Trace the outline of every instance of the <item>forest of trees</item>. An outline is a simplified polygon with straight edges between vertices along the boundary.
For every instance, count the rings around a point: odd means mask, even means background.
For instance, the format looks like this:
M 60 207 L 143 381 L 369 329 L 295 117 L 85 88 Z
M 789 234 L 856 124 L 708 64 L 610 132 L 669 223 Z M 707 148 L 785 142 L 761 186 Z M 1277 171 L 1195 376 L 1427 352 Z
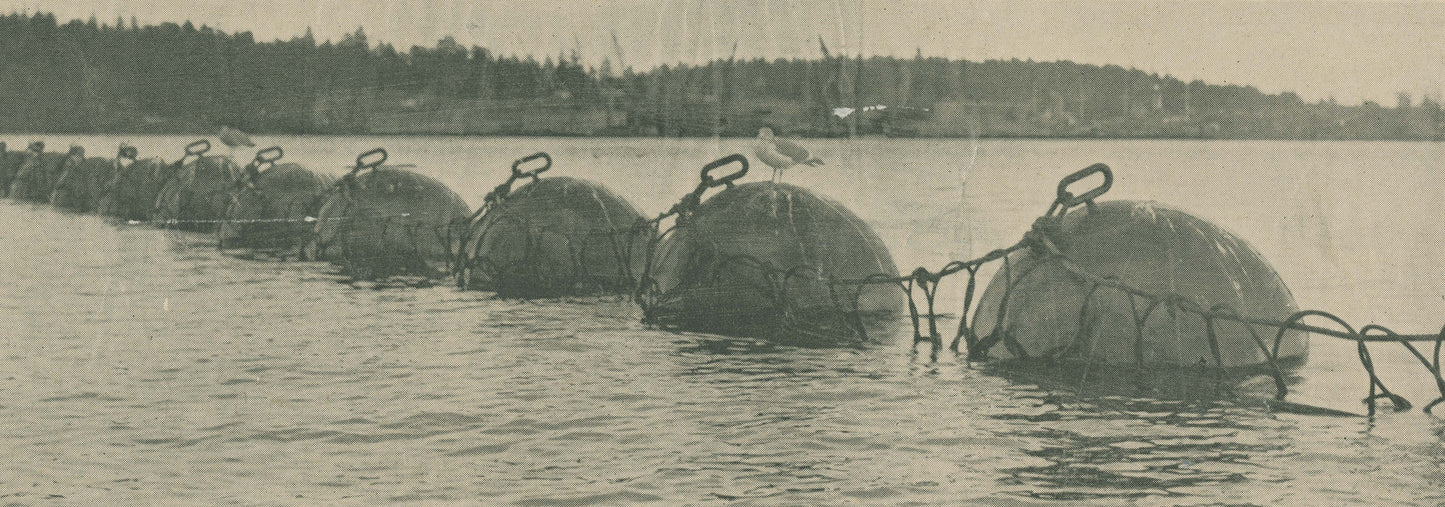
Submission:
M 587 67 L 576 52 L 542 58 L 503 56 L 445 38 L 432 47 L 398 48 L 370 42 L 361 28 L 337 41 L 317 41 L 310 33 L 285 41 L 257 42 L 249 32 L 230 34 L 189 23 L 140 26 L 133 20 L 59 22 L 51 13 L 0 15 L 0 132 L 208 132 L 224 124 L 255 132 L 338 134 L 391 133 L 711 136 L 752 136 L 761 125 L 802 136 L 876 135 L 917 136 L 1273 138 L 1284 139 L 1440 139 L 1445 136 L 1445 115 L 1437 102 L 1402 95 L 1395 105 L 1342 106 L 1329 101 L 1308 103 L 1291 93 L 1265 94 L 1252 87 L 1189 82 L 1121 67 L 1013 60 L 963 61 L 938 58 L 832 57 L 823 38 L 818 40 L 823 59 L 729 60 L 635 71 L 615 68 L 611 60 Z

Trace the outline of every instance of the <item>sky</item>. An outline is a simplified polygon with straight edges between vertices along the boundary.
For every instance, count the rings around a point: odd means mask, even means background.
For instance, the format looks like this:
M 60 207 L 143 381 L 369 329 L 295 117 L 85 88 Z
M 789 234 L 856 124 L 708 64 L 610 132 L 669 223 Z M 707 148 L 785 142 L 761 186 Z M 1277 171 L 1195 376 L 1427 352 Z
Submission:
M 1445 89 L 1445 2 L 1206 1 L 759 0 L 0 0 L 0 11 L 48 11 L 65 20 L 95 17 L 106 23 L 135 16 L 142 24 L 190 20 L 229 32 L 250 31 L 260 40 L 288 39 L 311 29 L 319 40 L 336 40 L 362 26 L 373 43 L 388 42 L 403 50 L 413 45 L 431 46 L 445 36 L 503 54 L 546 56 L 576 50 L 593 65 L 605 58 L 642 70 L 664 63 L 696 62 L 735 55 L 745 58 L 818 57 L 820 35 L 834 54 L 912 56 L 916 54 L 975 60 L 1009 58 L 1119 65 L 1209 83 L 1251 85 L 1270 93 L 1293 91 L 1310 101 L 1332 97 L 1348 105 L 1370 100 L 1393 106 L 1397 92 L 1439 97 Z

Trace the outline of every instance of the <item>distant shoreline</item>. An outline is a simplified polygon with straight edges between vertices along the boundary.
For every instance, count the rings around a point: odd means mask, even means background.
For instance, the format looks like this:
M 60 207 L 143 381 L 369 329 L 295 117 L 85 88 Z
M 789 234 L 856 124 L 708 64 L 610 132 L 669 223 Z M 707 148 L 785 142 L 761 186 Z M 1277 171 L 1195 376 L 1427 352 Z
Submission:
M 232 34 L 187 22 L 146 25 L 75 20 L 63 23 L 50 13 L 0 14 L 0 30 L 12 44 L 0 57 L 5 66 L 0 93 L 0 132 L 42 131 L 60 135 L 103 133 L 110 135 L 208 135 L 224 125 L 260 135 L 520 136 L 566 138 L 745 138 L 766 127 L 785 137 L 817 139 L 875 136 L 908 139 L 1062 139 L 1333 140 L 1445 140 L 1445 107 L 1440 98 L 1400 92 L 1392 104 L 1343 105 L 1329 98 L 1308 103 L 1294 92 L 1265 93 L 1252 86 L 1191 80 L 1117 65 L 1011 59 L 970 60 L 935 57 L 847 57 L 831 54 L 820 37 L 820 58 L 721 60 L 638 69 L 618 64 L 585 65 L 578 55 L 505 56 L 443 38 L 435 47 L 398 48 L 372 43 L 361 29 L 333 43 L 306 36 L 262 43 L 246 32 Z

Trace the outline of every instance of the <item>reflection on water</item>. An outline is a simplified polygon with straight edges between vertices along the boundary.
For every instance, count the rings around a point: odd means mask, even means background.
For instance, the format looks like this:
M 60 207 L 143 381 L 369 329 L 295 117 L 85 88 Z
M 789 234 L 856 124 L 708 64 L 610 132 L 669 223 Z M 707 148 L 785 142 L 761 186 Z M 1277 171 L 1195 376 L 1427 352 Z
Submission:
M 1024 488 L 1017 493 L 1039 498 L 1070 500 L 1112 497 L 1125 498 L 1188 496 L 1186 488 L 1247 481 L 1247 476 L 1288 446 L 1288 439 L 1277 433 L 1280 425 L 1227 402 L 1203 400 L 1192 402 L 1113 397 L 1086 399 L 1041 392 L 1036 397 L 1036 412 L 1025 414 L 996 414 L 991 417 L 1014 423 L 1027 423 L 1016 435 L 1037 440 L 1041 448 L 1025 452 L 1045 463 L 1003 469 L 1010 477 L 1002 482 Z
M 871 342 L 853 348 L 808 348 L 644 328 L 635 305 L 619 298 L 518 301 L 448 287 L 355 287 L 325 264 L 245 260 L 218 252 L 211 236 L 159 231 L 4 200 L 1 206 L 0 287 L 0 410 L 0 449 L 11 464 L 0 468 L 0 503 L 369 505 L 416 502 L 512 505 L 720 504 L 737 505 L 1112 503 L 1172 504 L 1437 504 L 1444 502 L 1445 422 L 1417 411 L 1366 418 L 1309 416 L 1268 411 L 1255 398 L 1272 396 L 1272 381 L 1247 380 L 1245 389 L 1221 389 L 1234 382 L 1180 371 L 1181 382 L 1092 371 L 1009 370 L 910 352 L 912 326 L 900 321 L 870 329 Z M 952 160 L 968 160 L 967 141 L 820 140 L 814 146 L 830 166 L 788 178 L 846 203 L 878 230 L 900 266 L 937 266 L 1013 242 L 1046 206 L 1058 176 L 1102 159 L 1116 168 L 1118 198 L 1150 198 L 1178 204 L 1248 237 L 1281 271 L 1303 306 L 1340 310 L 1350 320 L 1386 322 L 1403 331 L 1428 330 L 1445 310 L 1437 199 L 1445 188 L 1425 162 L 1442 158 L 1439 145 L 1385 143 L 983 142 L 966 186 Z M 358 152 L 380 145 L 474 201 L 502 179 L 514 158 L 545 147 L 558 161 L 553 173 L 599 180 L 651 215 L 693 187 L 699 164 L 747 146 L 748 140 L 291 138 L 257 140 L 286 145 L 288 159 L 335 173 Z M 1291 377 L 1291 400 L 1358 413 L 1367 387 L 1351 346 L 1316 338 L 1309 363 Z M 1395 375 L 1385 380 L 1415 401 L 1435 396 L 1422 377 Z M 138 138 L 142 153 L 177 153 L 189 138 Z M 1378 353 L 1385 373 L 1418 368 L 1411 357 Z M 958 309 L 962 283 L 941 290 L 939 309 Z M 1331 184 L 1310 189 L 1291 175 L 1317 173 Z M 80 143 L 93 151 L 119 139 L 85 137 Z M 1321 209 L 1331 212 L 1329 221 L 1300 216 Z M 1369 179 L 1341 160 L 1368 165 Z

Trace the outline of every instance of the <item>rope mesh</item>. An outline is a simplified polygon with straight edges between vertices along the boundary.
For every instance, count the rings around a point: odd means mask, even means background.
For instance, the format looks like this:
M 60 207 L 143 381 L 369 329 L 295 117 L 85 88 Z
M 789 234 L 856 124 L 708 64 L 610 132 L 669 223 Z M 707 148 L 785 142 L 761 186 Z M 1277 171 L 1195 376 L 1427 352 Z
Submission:
M 1186 315 L 1201 319 L 1214 366 L 1225 366 L 1218 335 L 1225 326 L 1242 326 L 1265 361 L 1263 366 L 1274 381 L 1278 401 L 1288 394 L 1281 345 L 1290 330 L 1352 341 L 1370 383 L 1364 402 L 1373 416 L 1378 400 L 1388 400 L 1396 410 L 1409 410 L 1413 404 L 1387 387 L 1378 374 L 1369 345 L 1394 342 L 1410 353 L 1433 379 L 1440 395 L 1422 407 L 1427 413 L 1445 400 L 1445 379 L 1442 375 L 1441 351 L 1445 346 L 1445 326 L 1437 334 L 1402 334 L 1375 323 L 1358 329 L 1333 313 L 1302 309 L 1282 319 L 1249 315 L 1228 303 L 1207 307 L 1180 293 L 1147 291 L 1114 277 L 1091 272 L 1063 252 L 1056 244 L 1063 216 L 1080 205 L 1091 209 L 1113 183 L 1110 168 L 1098 163 L 1061 179 L 1054 202 L 1017 243 L 973 259 L 951 261 L 934 272 L 922 266 L 906 275 L 876 274 L 858 278 L 834 277 L 811 265 L 780 267 L 750 255 L 727 255 L 699 260 L 698 287 L 720 290 L 724 272 L 753 272 L 745 288 L 768 302 L 767 315 L 750 316 L 766 323 L 772 336 L 804 341 L 866 340 L 866 331 L 859 301 L 868 286 L 893 285 L 905 294 L 915 347 L 928 342 L 933 361 L 944 348 L 935 298 L 943 281 L 960 274 L 966 283 L 959 322 L 948 349 L 971 360 L 983 360 L 999 345 L 1017 359 L 1031 358 L 1003 318 L 1015 285 L 1041 266 L 1057 267 L 1084 284 L 1084 297 L 1077 314 L 1078 331 L 1072 341 L 1037 354 L 1037 359 L 1056 360 L 1087 359 L 1099 299 L 1110 293 L 1126 296 L 1135 335 L 1133 361 L 1144 367 L 1144 329 L 1152 316 L 1162 314 L 1176 320 Z M 521 294 L 526 286 L 551 291 L 599 282 L 598 274 L 585 272 L 578 262 L 596 242 L 604 244 L 619 261 L 613 280 L 625 280 L 643 311 L 644 322 L 662 327 L 679 327 L 689 324 L 659 311 L 679 295 L 662 289 L 656 277 L 658 244 L 689 226 L 705 192 L 716 187 L 729 187 L 747 171 L 747 159 L 737 154 L 704 166 L 700 184 L 666 212 L 651 219 L 639 219 L 630 228 L 605 231 L 606 241 L 562 241 L 574 267 L 569 273 L 540 272 L 525 260 L 536 253 L 548 230 L 523 223 L 522 229 L 535 232 L 525 238 L 523 261 L 510 264 L 480 254 L 479 246 L 491 229 L 477 226 L 506 199 L 516 179 L 533 179 L 550 165 L 550 156 L 539 154 L 517 161 L 511 178 L 487 195 L 482 206 L 470 217 L 439 217 L 427 212 L 383 213 L 359 208 L 351 188 L 358 170 L 379 168 L 386 152 L 378 149 L 358 157 L 356 169 L 332 186 L 331 212 L 274 218 L 192 218 L 158 212 L 168 197 L 184 208 L 189 199 L 175 190 L 161 190 L 151 219 L 130 218 L 129 223 L 205 229 L 220 224 L 315 224 L 308 248 L 313 259 L 331 250 L 354 276 L 372 277 L 403 273 L 439 274 L 422 244 L 443 244 L 442 273 L 451 273 L 464 289 L 478 270 L 498 278 L 503 271 L 517 273 L 511 284 L 499 287 Z M 992 332 L 977 337 L 969 324 L 984 308 L 974 303 L 980 267 L 999 262 L 1005 285 Z M 201 157 L 210 144 L 201 140 L 187 147 L 186 157 L 174 164 L 117 166 L 101 201 L 115 201 L 117 184 L 143 168 L 151 177 L 175 183 L 188 157 Z M 821 281 L 832 307 L 800 305 L 792 289 L 795 281 Z M 1076 196 L 1067 187 L 1097 173 L 1105 183 Z M 19 182 L 44 170 L 37 161 L 8 176 Z M 1010 254 L 1027 251 L 1039 261 L 1026 268 L 1015 267 Z M 546 157 L 547 167 L 521 173 L 518 164 Z M 732 163 L 742 164 L 742 170 L 720 178 L 710 173 Z M 100 212 L 128 215 L 118 204 L 105 203 Z M 390 242 L 407 248 L 378 248 L 365 242 Z M 356 227 L 373 227 L 375 234 L 355 234 Z M 335 227 L 329 239 L 319 232 L 328 224 Z M 199 196 L 203 200 L 224 192 L 213 189 Z M 1416 344 L 1433 343 L 1428 354 Z M 1256 328 L 1275 330 L 1272 339 Z M 362 161 L 379 152 L 381 160 Z M 660 225 L 671 217 L 673 224 L 665 229 Z
M 1050 360 L 1076 356 L 1089 345 L 1083 342 L 1099 292 L 1106 289 L 1127 295 L 1136 332 L 1135 362 L 1145 367 L 1142 347 L 1144 325 L 1151 315 L 1163 308 L 1169 315 L 1189 314 L 1202 318 L 1216 365 L 1223 365 L 1216 333 L 1223 322 L 1243 325 L 1266 360 L 1266 369 L 1276 383 L 1276 399 L 1283 400 L 1288 391 L 1285 381 L 1285 367 L 1281 362 L 1280 345 L 1288 331 L 1302 331 L 1356 342 L 1359 359 L 1369 378 L 1368 396 L 1362 400 L 1373 416 L 1378 399 L 1388 399 L 1397 412 L 1410 409 L 1413 404 L 1388 389 L 1378 375 L 1368 347 L 1370 343 L 1397 343 L 1411 353 L 1432 377 L 1441 395 L 1423 407 L 1426 413 L 1445 400 L 1445 380 L 1441 373 L 1440 353 L 1445 340 L 1445 327 L 1437 334 L 1400 334 L 1383 326 L 1370 324 L 1358 330 L 1336 315 L 1320 310 L 1301 310 L 1283 319 L 1250 316 L 1225 303 L 1205 309 L 1184 294 L 1148 292 L 1117 279 L 1092 273 L 1064 254 L 1054 242 L 1063 215 L 1075 206 L 1094 206 L 1094 200 L 1108 190 L 1113 178 L 1107 166 L 1096 164 L 1062 179 L 1055 202 L 1018 243 L 971 260 L 954 261 L 933 272 L 921 267 L 904 277 L 849 280 L 835 279 L 829 283 L 845 286 L 884 283 L 898 284 L 908 297 L 915 344 L 929 343 L 934 361 L 943 347 L 933 302 L 941 280 L 962 273 L 966 275 L 966 290 L 959 325 L 949 349 L 972 360 L 985 360 L 992 348 L 1001 344 L 1015 357 L 1029 358 L 1001 318 L 1014 286 L 1025 274 L 1014 275 L 1009 254 L 1026 249 L 1044 260 L 1034 267 L 1052 263 L 1088 285 L 1078 318 L 1080 331 L 1073 342 L 1048 354 Z M 980 338 L 967 326 L 980 267 L 988 263 L 1001 261 L 1006 283 L 1000 313 L 992 332 Z M 1078 197 L 1066 190 L 1069 185 L 1096 173 L 1104 175 L 1106 183 Z M 1275 329 L 1274 339 L 1268 341 L 1255 330 L 1256 326 Z M 1428 358 L 1415 343 L 1434 343 L 1432 353 Z M 1304 323 L 1311 318 L 1326 320 L 1325 326 Z M 926 304 L 921 311 L 915 301 L 920 294 Z
M 482 206 L 471 216 L 454 253 L 455 277 L 459 288 L 490 290 L 503 297 L 527 298 L 630 293 L 636 283 L 632 268 L 642 230 L 633 221 L 642 218 L 631 206 L 606 190 L 589 182 L 562 177 L 542 180 L 539 175 L 551 168 L 552 160 L 548 153 L 540 152 L 515 161 L 509 178 L 484 197 Z M 545 164 L 523 172 L 521 166 L 535 160 L 543 160 Z M 530 180 L 525 186 L 512 190 L 518 180 Z M 582 193 L 591 199 L 581 199 Z

